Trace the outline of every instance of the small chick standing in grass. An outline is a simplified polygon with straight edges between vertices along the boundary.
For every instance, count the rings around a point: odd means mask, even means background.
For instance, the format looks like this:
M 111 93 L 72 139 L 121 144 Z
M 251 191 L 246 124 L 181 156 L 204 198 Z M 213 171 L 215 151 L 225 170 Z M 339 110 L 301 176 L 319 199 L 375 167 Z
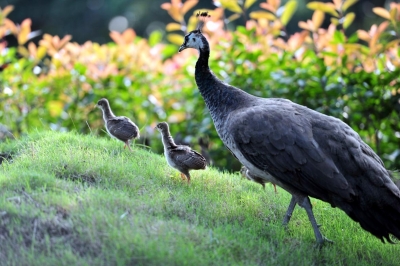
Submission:
M 180 171 L 182 179 L 186 180 L 185 179 L 185 175 L 189 184 L 191 176 L 190 178 L 189 170 L 195 170 L 206 169 L 206 159 L 200 154 L 189 147 L 184 145 L 176 145 L 170 133 L 168 124 L 166 122 L 162 122 L 156 125 L 156 129 L 160 132 L 162 136 L 162 140 L 164 148 L 164 153 L 167 161 L 170 166 Z
M 132 151 L 130 147 L 130 140 L 135 139 L 140 137 L 139 128 L 128 118 L 124 116 L 115 116 L 112 111 L 109 104 L 108 99 L 103 98 L 98 101 L 96 106 L 100 108 L 103 114 L 103 118 L 105 122 L 106 129 L 109 135 L 125 143 L 124 148 L 128 147 L 129 150 Z
M 266 180 L 256 176 L 252 175 L 249 171 L 245 166 L 242 166 L 242 168 L 240 170 L 241 175 L 249 180 L 253 181 L 262 185 L 264 190 L 265 190 L 265 184 L 269 182 Z M 274 187 L 275 193 L 277 193 L 276 185 L 272 183 L 272 184 Z

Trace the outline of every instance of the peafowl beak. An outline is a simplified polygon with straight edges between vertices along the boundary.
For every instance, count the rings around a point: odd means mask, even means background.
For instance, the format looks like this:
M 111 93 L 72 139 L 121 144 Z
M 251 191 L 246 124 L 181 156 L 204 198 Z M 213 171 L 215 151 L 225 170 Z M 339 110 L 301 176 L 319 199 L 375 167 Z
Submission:
M 187 47 L 183 44 L 182 44 L 179 49 L 178 52 L 180 52 L 186 49 L 187 48 L 189 47 Z

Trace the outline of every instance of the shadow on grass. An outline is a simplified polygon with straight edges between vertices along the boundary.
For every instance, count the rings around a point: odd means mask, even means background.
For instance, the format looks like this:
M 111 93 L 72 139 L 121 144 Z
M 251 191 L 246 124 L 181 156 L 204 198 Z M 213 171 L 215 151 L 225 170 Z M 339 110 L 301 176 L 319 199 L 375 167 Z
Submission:
M 97 184 L 101 182 L 101 178 L 100 178 L 96 175 L 92 173 L 81 173 L 74 170 L 69 170 L 68 164 L 64 164 L 61 169 L 55 171 L 55 177 L 65 180 L 69 181 L 73 181 L 81 183 L 85 183 L 92 186 Z
M 0 257 L 1 261 L 14 260 L 27 254 L 20 252 L 31 249 L 38 253 L 47 254 L 61 254 L 68 250 L 83 257 L 88 256 L 95 256 L 101 252 L 101 246 L 84 237 L 75 229 L 76 227 L 68 211 L 60 207 L 47 206 L 36 201 L 25 191 L 19 191 L 17 196 L 7 199 L 17 205 L 30 205 L 29 209 L 40 209 L 40 213 L 6 212 L 7 211 L 0 212 Z M 63 246 L 63 250 L 59 249 Z

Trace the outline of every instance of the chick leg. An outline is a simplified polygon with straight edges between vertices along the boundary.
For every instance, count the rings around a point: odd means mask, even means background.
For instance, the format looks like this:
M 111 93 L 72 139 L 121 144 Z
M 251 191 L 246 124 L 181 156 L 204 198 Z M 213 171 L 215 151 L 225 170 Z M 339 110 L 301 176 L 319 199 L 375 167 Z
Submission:
M 181 172 L 181 174 L 180 172 L 182 180 L 187 180 L 188 184 L 190 184 L 190 174 L 188 172 L 184 173 Z
M 123 142 L 125 143 L 124 148 L 124 150 L 127 146 L 128 148 L 132 153 L 132 149 L 130 148 L 129 141 L 125 141 L 127 142 Z

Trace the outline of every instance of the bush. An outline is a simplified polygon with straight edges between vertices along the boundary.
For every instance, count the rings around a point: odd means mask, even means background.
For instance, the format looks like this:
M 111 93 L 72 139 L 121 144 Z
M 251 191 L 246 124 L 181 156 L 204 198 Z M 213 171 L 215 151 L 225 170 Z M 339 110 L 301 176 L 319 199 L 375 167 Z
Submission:
M 162 33 L 154 32 L 148 40 L 138 37 L 132 28 L 122 33 L 111 32 L 112 43 L 101 45 L 89 41 L 81 45 L 71 42 L 71 36 L 58 37 L 44 34 L 38 45 L 28 41 L 32 34 L 29 19 L 25 20 L 18 27 L 6 17 L 13 7 L 8 6 L 1 10 L 0 23 L 0 35 L 13 34 L 17 39 L 20 46 L 7 48 L 5 43 L 0 43 L 0 61 L 3 65 L 0 96 L 0 119 L 17 135 L 35 129 L 50 128 L 65 131 L 73 129 L 83 132 L 98 130 L 98 134 L 104 134 L 101 112 L 94 109 L 94 104 L 102 97 L 108 97 L 116 114 L 129 116 L 141 127 L 142 143 L 151 146 L 154 151 L 161 152 L 161 143 L 154 127 L 158 121 L 168 121 L 171 125 L 171 133 L 180 135 L 179 141 L 189 143 L 199 150 L 198 139 L 209 141 L 209 151 L 215 166 L 236 171 L 240 165 L 224 148 L 215 131 L 211 119 L 194 81 L 194 68 L 197 57 L 195 50 L 176 53 L 179 45 L 183 42 L 183 34 L 196 26 L 196 10 L 186 23 L 184 17 L 197 1 L 187 1 L 183 5 L 177 0 L 162 5 L 176 22 L 167 25 L 169 44 L 162 43 Z M 360 134 L 363 139 L 377 151 L 389 168 L 400 168 L 399 96 L 400 92 L 400 4 L 390 3 L 390 10 L 374 8 L 374 12 L 383 18 L 381 25 L 373 25 L 369 31 L 359 30 L 354 34 L 348 34 L 347 29 L 354 19 L 354 13 L 347 11 L 355 0 L 336 1 L 332 3 L 312 2 L 307 6 L 315 12 L 308 22 L 298 22 L 302 31 L 289 36 L 285 32 L 285 27 L 296 9 L 296 1 L 290 0 L 280 10 L 280 0 L 269 0 L 260 4 L 261 10 L 250 12 L 246 11 L 256 1 L 246 0 L 242 6 L 235 1 L 221 1 L 222 6 L 210 11 L 211 16 L 203 28 L 211 46 L 210 68 L 224 81 L 261 97 L 282 97 L 329 115 L 342 119 Z M 242 16 L 248 18 L 245 25 L 227 31 L 226 23 Z M 331 23 L 327 29 L 321 28 L 325 16 L 331 16 Z M 226 9 L 233 14 L 226 19 Z

